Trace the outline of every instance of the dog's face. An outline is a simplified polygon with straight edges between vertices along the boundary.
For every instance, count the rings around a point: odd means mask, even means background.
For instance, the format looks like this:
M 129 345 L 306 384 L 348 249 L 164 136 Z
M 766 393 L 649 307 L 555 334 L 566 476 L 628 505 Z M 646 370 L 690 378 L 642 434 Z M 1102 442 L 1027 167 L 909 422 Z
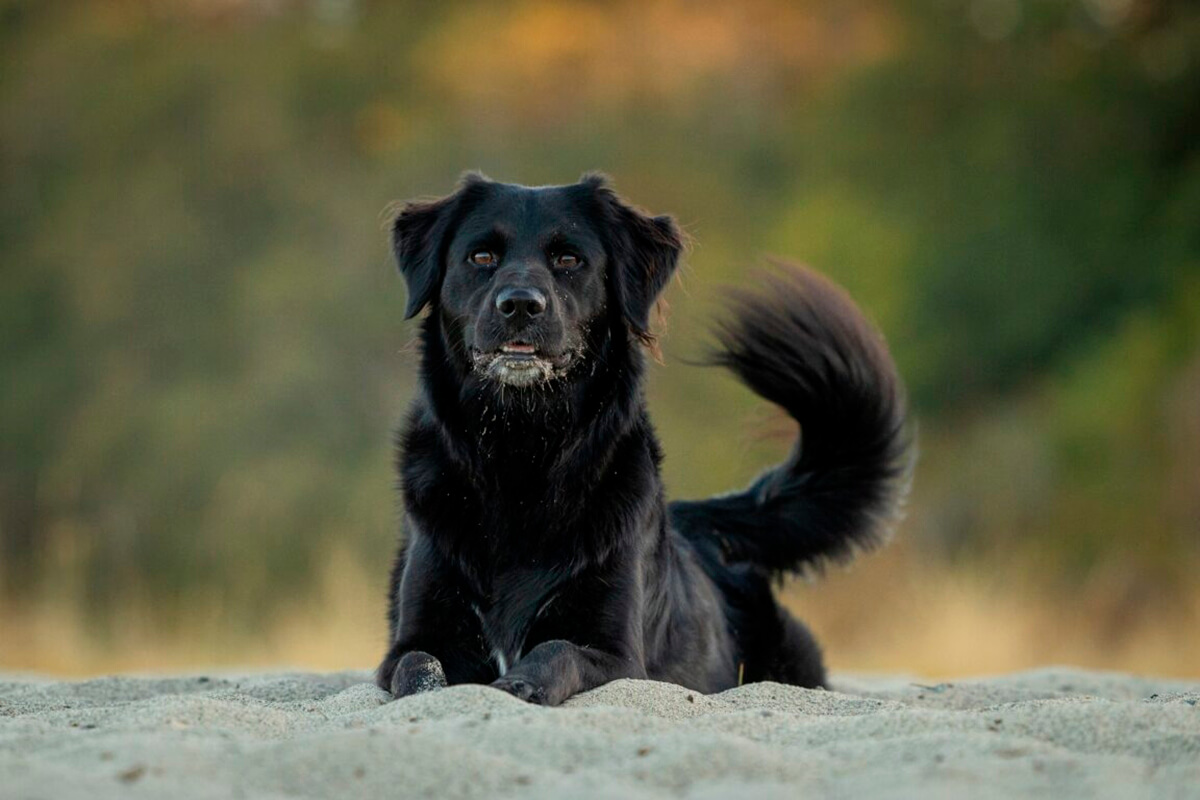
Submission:
M 510 386 L 533 387 L 580 372 L 576 368 L 594 355 L 587 346 L 590 332 L 615 320 L 633 339 L 647 339 L 649 310 L 676 266 L 681 246 L 680 232 L 669 217 L 648 217 L 622 202 L 597 176 L 587 176 L 579 184 L 535 188 L 497 183 L 471 174 L 454 194 L 434 202 L 407 204 L 394 222 L 393 243 L 397 260 L 409 286 L 408 318 L 430 304 L 456 357 L 480 379 Z
M 462 341 L 478 373 L 507 384 L 524 386 L 565 374 L 581 356 L 586 328 L 604 313 L 607 301 L 604 281 L 607 259 L 600 233 L 590 221 L 579 196 L 568 187 L 532 188 L 492 185 L 452 231 L 446 249 L 440 307 L 445 322 L 461 330 Z

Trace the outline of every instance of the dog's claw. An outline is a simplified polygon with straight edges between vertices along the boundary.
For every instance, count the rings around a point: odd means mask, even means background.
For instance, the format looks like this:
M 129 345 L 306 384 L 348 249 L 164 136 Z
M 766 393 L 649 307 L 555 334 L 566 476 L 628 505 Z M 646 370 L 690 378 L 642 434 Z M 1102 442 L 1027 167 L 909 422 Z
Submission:
M 499 678 L 493 682 L 491 686 L 506 692 L 522 700 L 539 705 L 544 703 L 545 694 L 542 688 L 519 678 Z

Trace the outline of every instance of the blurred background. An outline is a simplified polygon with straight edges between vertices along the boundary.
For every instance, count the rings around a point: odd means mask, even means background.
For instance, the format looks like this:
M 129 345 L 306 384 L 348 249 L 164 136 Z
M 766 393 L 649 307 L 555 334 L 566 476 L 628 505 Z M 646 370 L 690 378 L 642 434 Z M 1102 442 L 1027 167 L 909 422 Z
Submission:
M 1181 0 L 850 0 L 415 2 L 246 0 L 0 1 L 0 668 L 72 675 L 256 665 L 373 668 L 385 645 L 384 588 L 397 533 L 391 436 L 414 390 L 414 325 L 401 323 L 405 290 L 389 258 L 383 210 L 391 200 L 447 193 L 465 168 L 517 183 L 564 183 L 599 168 L 636 204 L 676 215 L 697 243 L 670 292 L 664 363 L 652 369 L 650 405 L 666 447 L 666 479 L 673 497 L 702 496 L 740 486 L 787 451 L 791 435 L 775 413 L 720 372 L 686 364 L 701 353 L 724 285 L 746 280 L 768 254 L 804 261 L 845 283 L 887 335 L 910 389 L 923 451 L 906 520 L 890 548 L 784 590 L 790 604 L 815 626 L 834 668 L 956 676 L 1053 663 L 1200 676 L 1200 7 Z

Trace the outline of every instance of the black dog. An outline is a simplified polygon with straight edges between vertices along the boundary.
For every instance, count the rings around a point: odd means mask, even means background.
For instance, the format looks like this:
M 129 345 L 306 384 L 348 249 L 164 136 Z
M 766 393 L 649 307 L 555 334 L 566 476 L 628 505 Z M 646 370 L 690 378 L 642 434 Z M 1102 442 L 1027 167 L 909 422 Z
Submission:
M 617 678 L 653 678 L 711 692 L 762 679 L 816 688 L 825 678 L 820 652 L 809 631 L 778 605 L 771 592 L 772 577 L 877 545 L 899 498 L 908 461 L 901 387 L 882 340 L 840 289 L 807 270 L 781 268 L 762 297 L 737 292 L 717 357 L 757 393 L 784 408 L 801 425 L 802 442 L 786 462 L 768 471 L 743 492 L 695 502 L 665 503 L 659 472 L 661 453 L 642 398 L 643 346 L 651 342 L 647 317 L 680 257 L 681 235 L 671 217 L 649 217 L 622 202 L 598 175 L 574 185 L 528 188 L 469 175 L 448 198 L 405 205 L 394 222 L 392 245 L 410 292 L 405 318 L 431 307 L 421 326 L 421 389 L 401 435 L 399 463 L 406 513 L 406 537 L 391 574 L 390 647 L 377 673 L 377 683 L 397 697 L 450 683 L 488 683 L 529 701 L 551 705 Z

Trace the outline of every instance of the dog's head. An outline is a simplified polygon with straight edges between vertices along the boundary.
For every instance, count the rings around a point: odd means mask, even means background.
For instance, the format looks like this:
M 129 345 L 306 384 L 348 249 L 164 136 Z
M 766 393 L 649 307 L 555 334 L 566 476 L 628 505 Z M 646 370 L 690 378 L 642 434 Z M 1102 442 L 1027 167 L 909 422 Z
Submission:
M 682 236 L 670 216 L 647 216 L 620 200 L 599 175 L 589 175 L 571 186 L 528 187 L 494 182 L 470 173 L 453 194 L 435 201 L 409 203 L 402 208 L 393 224 L 393 250 L 409 290 L 406 319 L 430 306 L 446 337 L 451 355 L 478 378 L 511 386 L 534 386 L 577 373 L 579 366 L 595 355 L 588 343 L 600 326 L 616 324 L 631 341 L 649 342 L 649 311 L 674 270 L 682 247 Z

